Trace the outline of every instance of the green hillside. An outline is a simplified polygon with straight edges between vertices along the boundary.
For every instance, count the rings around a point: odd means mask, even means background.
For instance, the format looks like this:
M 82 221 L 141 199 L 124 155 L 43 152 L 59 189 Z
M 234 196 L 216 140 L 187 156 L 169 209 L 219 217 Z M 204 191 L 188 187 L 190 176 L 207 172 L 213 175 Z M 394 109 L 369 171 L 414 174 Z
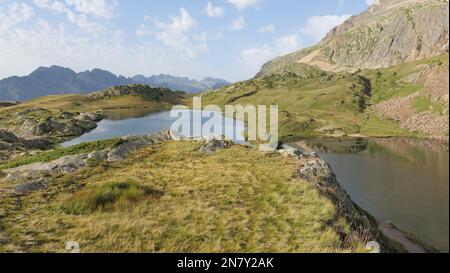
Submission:
M 376 136 L 409 136 L 424 137 L 430 134 L 425 132 L 410 130 L 401 126 L 400 122 L 384 117 L 376 112 L 374 106 L 383 102 L 408 96 L 417 92 L 419 99 L 411 106 L 411 110 L 418 112 L 423 111 L 423 104 L 433 104 L 425 99 L 429 96 L 420 77 L 420 73 L 427 73 L 441 68 L 448 71 L 448 55 L 442 55 L 434 58 L 407 63 L 392 68 L 360 71 L 353 73 L 339 72 L 341 73 L 326 72 L 305 64 L 299 64 L 291 65 L 288 71 L 238 83 L 203 95 L 203 104 L 217 104 L 223 106 L 227 104 L 279 105 L 280 114 L 280 133 L 282 138 L 313 136 L 334 136 L 353 135 Z M 448 107 L 444 101 L 434 103 L 435 108 L 430 115 L 441 117 L 448 113 Z M 444 128 L 440 135 L 445 135 Z

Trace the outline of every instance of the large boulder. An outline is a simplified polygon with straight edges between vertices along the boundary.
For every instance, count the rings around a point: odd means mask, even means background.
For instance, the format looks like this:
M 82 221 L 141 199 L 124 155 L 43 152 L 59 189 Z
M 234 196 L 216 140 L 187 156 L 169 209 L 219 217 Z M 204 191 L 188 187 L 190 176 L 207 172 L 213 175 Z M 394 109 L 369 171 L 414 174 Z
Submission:
M 319 185 L 324 184 L 322 183 L 332 184 L 336 183 L 336 178 L 331 168 L 328 163 L 323 160 L 317 157 L 316 159 L 306 162 L 300 169 L 298 173 L 299 177 L 309 182 L 317 183 Z

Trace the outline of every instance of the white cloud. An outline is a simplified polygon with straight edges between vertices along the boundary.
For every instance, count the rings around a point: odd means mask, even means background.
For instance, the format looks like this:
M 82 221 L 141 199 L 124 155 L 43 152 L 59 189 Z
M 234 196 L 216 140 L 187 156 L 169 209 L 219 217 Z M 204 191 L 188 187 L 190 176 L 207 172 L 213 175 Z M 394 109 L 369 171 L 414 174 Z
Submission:
M 317 41 L 321 40 L 332 28 L 341 24 L 351 16 L 346 14 L 344 15 L 336 15 L 314 16 L 310 17 L 307 21 L 307 25 L 301 29 L 301 33 L 308 36 L 312 37 Z
M 294 51 L 299 49 L 300 47 L 300 38 L 298 35 L 294 34 L 292 35 L 288 35 L 281 37 L 275 39 L 274 44 L 274 53 L 277 55 L 283 55 Z
M 373 5 L 374 4 L 374 0 L 365 0 L 366 4 L 369 6 Z
M 66 11 L 66 6 L 63 2 L 57 1 L 50 2 L 49 0 L 33 0 L 34 3 L 39 7 L 44 9 L 48 9 L 53 11 L 56 12 L 62 13 Z
M 99 18 L 110 19 L 118 16 L 116 9 L 118 4 L 116 0 L 66 0 L 67 5 L 74 6 L 75 10 L 81 13 L 94 16 Z
M 206 42 L 212 40 L 222 39 L 223 38 L 223 34 L 222 32 L 218 32 L 214 34 L 211 34 L 205 31 L 206 32 L 203 32 L 196 34 L 193 35 L 193 39 L 199 42 Z
M 233 18 L 231 29 L 234 30 L 241 30 L 245 27 L 246 21 L 244 16 L 242 15 L 240 15 L 240 16 L 234 19 Z
M 271 24 L 264 26 L 261 27 L 257 30 L 261 33 L 274 33 L 275 31 L 275 26 L 272 22 Z
M 149 75 L 162 73 L 178 75 L 188 75 L 192 77 L 199 77 L 204 76 L 204 68 L 197 67 L 196 63 L 182 55 L 169 52 L 164 48 L 150 43 L 146 43 L 133 47 L 125 45 L 123 32 L 115 30 L 106 30 L 100 33 L 87 33 L 73 32 L 66 29 L 63 24 L 53 25 L 46 21 L 37 19 L 33 24 L 22 25 L 18 24 L 15 28 L 0 29 L 0 62 L 8 65 L 0 65 L 0 79 L 13 75 L 25 75 L 40 66 L 58 65 L 72 68 L 76 71 L 82 71 L 98 67 L 112 71 L 112 72 L 129 76 L 144 73 Z
M 248 72 L 255 74 L 260 68 L 264 63 L 278 56 L 286 54 L 292 52 L 301 48 L 300 37 L 296 34 L 279 37 L 274 39 L 272 45 L 265 45 L 258 47 L 251 48 L 242 50 L 240 54 L 239 62 L 245 67 Z
M 184 52 L 187 56 L 191 57 L 195 57 L 198 51 L 203 51 L 207 49 L 205 44 L 196 45 L 192 45 L 190 40 L 188 34 L 191 30 L 197 26 L 197 23 L 190 15 L 185 9 L 181 8 L 179 16 L 173 16 L 170 22 L 162 22 L 156 19 L 154 23 L 159 30 L 156 34 L 156 38 L 162 41 L 165 45 L 178 51 Z
M 233 5 L 240 11 L 242 11 L 249 7 L 257 7 L 265 0 L 228 0 L 229 3 Z
M 254 71 L 259 68 L 262 64 L 269 60 L 273 57 L 273 52 L 269 45 L 264 45 L 264 46 L 256 48 L 251 48 L 243 50 L 240 53 L 240 63 L 244 65 L 248 69 Z
M 64 2 L 56 0 L 55 1 L 43 0 L 33 0 L 36 5 L 41 8 L 50 10 L 54 12 L 66 14 L 67 20 L 82 29 L 89 32 L 98 32 L 105 29 L 102 24 L 96 21 L 90 19 L 87 14 L 71 10 Z
M 206 7 L 205 8 L 205 12 L 207 15 L 207 16 L 212 18 L 217 17 L 222 17 L 224 14 L 224 9 L 223 7 L 215 6 L 210 2 L 208 2 Z
M 135 34 L 140 37 L 148 36 L 153 33 L 152 29 L 150 28 L 148 24 L 151 19 L 151 17 L 150 16 L 146 14 L 143 19 L 143 23 L 141 23 L 137 29 L 136 28 Z
M 11 3 L 5 13 L 0 9 L 0 30 L 10 28 L 16 25 L 27 21 L 34 16 L 34 12 L 32 8 L 26 4 L 22 3 Z
M 92 21 L 91 22 L 85 14 L 77 14 L 67 9 L 66 12 L 67 17 L 69 21 L 75 24 L 82 29 L 83 29 L 89 32 L 98 32 L 105 29 L 104 28 L 101 24 L 100 24 L 96 22 Z
M 141 24 L 136 30 L 135 32 L 137 36 L 141 37 L 150 35 L 151 33 L 151 31 L 146 24 Z

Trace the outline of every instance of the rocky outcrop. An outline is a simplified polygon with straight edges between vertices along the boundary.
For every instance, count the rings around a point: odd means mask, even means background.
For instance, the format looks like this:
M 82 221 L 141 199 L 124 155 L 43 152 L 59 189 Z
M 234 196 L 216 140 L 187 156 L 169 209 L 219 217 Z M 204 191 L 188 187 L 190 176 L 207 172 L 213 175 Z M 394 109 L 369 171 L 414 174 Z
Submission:
M 67 138 L 81 135 L 88 131 L 95 129 L 99 121 L 103 119 L 103 115 L 99 113 L 76 113 L 59 111 L 52 111 L 39 107 L 35 107 L 2 117 L 0 133 L 0 162 L 8 160 L 25 151 L 40 150 L 50 149 L 56 143 Z
M 4 182 L 12 184 L 12 188 L 16 194 L 24 194 L 44 188 L 51 182 L 53 176 L 66 173 L 73 173 L 84 167 L 88 167 L 91 160 L 98 161 L 115 162 L 123 160 L 127 157 L 129 153 L 146 146 L 150 146 L 161 142 L 171 140 L 172 136 L 168 129 L 154 134 L 143 136 L 131 136 L 122 138 L 123 143 L 117 147 L 89 153 L 74 155 L 69 155 L 47 163 L 39 162 L 10 169 L 4 170 L 5 177 Z
M 233 145 L 233 142 L 229 140 L 226 140 L 224 136 L 212 136 L 199 140 L 203 143 L 199 150 L 201 153 L 210 154 L 229 147 Z
M 21 166 L 5 170 L 3 174 L 4 178 L 3 181 L 14 185 L 12 188 L 16 194 L 25 194 L 40 189 L 45 188 L 55 175 L 73 173 L 89 165 L 91 161 L 115 162 L 125 160 L 131 151 L 132 152 L 144 147 L 171 140 L 181 140 L 180 136 L 168 130 L 164 130 L 150 135 L 136 136 L 130 136 L 122 138 L 122 144 L 114 148 L 82 154 L 65 156 L 50 162 L 40 162 Z M 193 139 L 203 143 L 198 152 L 209 154 L 229 147 L 233 145 L 232 141 L 227 140 L 223 137 L 216 136 L 214 137 L 209 137 Z
M 97 127 L 97 123 L 105 117 L 99 113 L 77 113 L 58 111 L 60 112 L 50 111 L 43 108 L 37 107 L 35 108 L 31 108 L 17 113 L 6 121 L 4 127 L 9 131 L 23 138 L 50 137 L 61 137 L 78 136 Z
M 42 138 L 28 139 L 21 138 L 12 133 L 2 129 L 0 129 L 0 150 L 6 150 L 22 148 L 25 149 L 45 149 L 49 147 L 53 143 L 50 139 L 46 138 Z
M 42 150 L 50 148 L 54 143 L 51 139 L 45 137 L 28 139 L 23 138 L 19 137 L 12 133 L 3 129 L 0 129 L 0 163 L 10 158 L 14 155 L 28 150 Z
M 165 88 L 154 88 L 147 85 L 137 84 L 132 85 L 116 86 L 107 89 L 92 93 L 87 95 L 88 98 L 99 100 L 111 98 L 116 98 L 122 96 L 139 96 L 144 98 L 148 100 L 152 100 L 166 102 L 172 104 L 180 104 L 181 97 L 169 89 Z
M 342 188 L 329 164 L 316 155 L 306 159 L 305 163 L 300 166 L 297 174 L 299 178 L 305 180 L 314 185 L 319 189 L 320 193 L 326 196 L 333 201 L 341 215 L 345 216 L 349 220 L 351 224 L 357 227 L 362 227 L 367 230 L 372 228 L 367 216 L 358 209 L 349 196 Z M 371 238 L 375 240 L 377 238 Z
M 360 68 L 366 68 L 371 69 L 388 67 L 420 59 L 428 58 L 448 52 L 449 44 L 449 4 L 447 0 L 377 0 L 374 5 L 365 12 L 349 19 L 329 32 L 326 36 L 317 46 L 299 51 L 276 59 L 264 65 L 257 77 L 282 72 L 284 67 L 288 67 L 294 64 L 308 64 L 326 71 L 354 70 Z
M 277 152 L 284 156 L 299 160 L 299 166 L 295 176 L 315 186 L 321 194 L 331 200 L 335 205 L 339 215 L 345 218 L 351 226 L 354 233 L 353 235 L 372 243 L 377 242 L 381 247 L 380 251 L 384 252 L 399 251 L 398 247 L 396 246 L 380 232 L 375 221 L 367 213 L 362 210 L 352 201 L 350 197 L 341 186 L 337 179 L 335 174 L 329 164 L 313 152 L 307 153 L 301 150 L 293 148 L 288 145 L 283 145 L 281 150 Z M 353 238 L 341 238 L 345 241 L 351 241 Z

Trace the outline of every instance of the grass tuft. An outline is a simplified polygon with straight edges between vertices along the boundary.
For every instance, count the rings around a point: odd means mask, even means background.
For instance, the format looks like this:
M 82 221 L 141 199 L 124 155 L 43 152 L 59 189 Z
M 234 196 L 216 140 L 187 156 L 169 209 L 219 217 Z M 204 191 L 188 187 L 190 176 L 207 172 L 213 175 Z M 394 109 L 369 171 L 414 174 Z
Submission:
M 64 212 L 74 215 L 82 215 L 99 211 L 123 210 L 131 207 L 136 203 L 145 199 L 150 198 L 159 199 L 163 194 L 163 192 L 132 182 L 112 182 L 80 191 L 66 201 L 61 207 Z

